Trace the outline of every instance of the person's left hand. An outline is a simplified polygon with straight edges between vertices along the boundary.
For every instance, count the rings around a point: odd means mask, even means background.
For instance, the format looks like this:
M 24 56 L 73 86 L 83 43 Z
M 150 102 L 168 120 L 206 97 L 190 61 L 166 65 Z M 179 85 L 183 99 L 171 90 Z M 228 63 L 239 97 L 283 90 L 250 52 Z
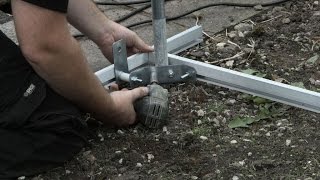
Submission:
M 153 47 L 152 47 L 148 45 L 134 32 L 121 25 L 114 22 L 113 22 L 109 25 L 112 26 L 112 32 L 104 37 L 105 38 L 101 40 L 102 43 L 98 45 L 101 51 L 106 58 L 112 63 L 113 63 L 113 58 L 112 47 L 113 43 L 123 38 L 126 42 L 127 50 L 127 56 L 129 56 L 138 53 L 145 53 L 154 51 Z

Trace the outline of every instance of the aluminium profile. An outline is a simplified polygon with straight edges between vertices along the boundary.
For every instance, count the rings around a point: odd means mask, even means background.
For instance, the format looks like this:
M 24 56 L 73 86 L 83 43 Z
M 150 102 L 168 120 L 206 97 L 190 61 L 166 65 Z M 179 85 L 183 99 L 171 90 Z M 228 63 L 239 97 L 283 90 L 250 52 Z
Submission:
M 315 112 L 320 113 L 320 93 L 315 92 L 265 79 L 235 71 L 212 65 L 189 59 L 174 55 L 188 48 L 200 43 L 202 40 L 202 29 L 199 25 L 194 27 L 176 35 L 167 40 L 168 44 L 167 47 L 168 49 L 169 65 L 179 65 L 184 64 L 195 68 L 197 72 L 197 76 L 198 80 L 243 92 L 250 94 L 255 95 L 279 102 L 297 107 Z M 128 60 L 129 71 L 138 67 L 142 67 L 153 61 L 154 57 L 153 53 L 146 53 L 130 56 Z M 95 73 L 99 80 L 105 85 L 114 81 L 115 81 L 114 66 L 111 65 Z

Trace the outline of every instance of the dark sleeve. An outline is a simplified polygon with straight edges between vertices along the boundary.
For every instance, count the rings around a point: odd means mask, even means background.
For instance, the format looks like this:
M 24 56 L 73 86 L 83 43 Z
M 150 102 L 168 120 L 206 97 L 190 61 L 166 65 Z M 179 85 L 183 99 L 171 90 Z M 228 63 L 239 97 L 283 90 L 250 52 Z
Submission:
M 62 13 L 66 13 L 68 8 L 68 0 L 22 0 L 32 4 L 48 9 L 55 11 L 61 12 Z

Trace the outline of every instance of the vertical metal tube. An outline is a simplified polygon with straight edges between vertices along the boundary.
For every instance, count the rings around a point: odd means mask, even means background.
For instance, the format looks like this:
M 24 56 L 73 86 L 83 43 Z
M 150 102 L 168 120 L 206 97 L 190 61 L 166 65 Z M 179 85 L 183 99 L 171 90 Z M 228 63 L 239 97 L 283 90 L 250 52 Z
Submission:
M 168 65 L 167 43 L 166 40 L 166 27 L 165 8 L 165 4 L 164 0 L 151 0 L 152 4 L 153 22 L 154 41 L 155 51 L 155 60 L 156 66 L 163 66 Z

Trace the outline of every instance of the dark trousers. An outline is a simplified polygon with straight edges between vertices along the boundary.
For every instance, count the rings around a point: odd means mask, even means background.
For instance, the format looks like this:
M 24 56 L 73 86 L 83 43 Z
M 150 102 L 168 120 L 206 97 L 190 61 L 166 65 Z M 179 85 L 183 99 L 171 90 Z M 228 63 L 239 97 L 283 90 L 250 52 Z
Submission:
M 0 179 L 7 179 L 25 176 L 34 175 L 60 165 L 70 159 L 83 148 L 86 143 L 87 131 L 87 127 L 85 123 L 81 118 L 81 113 L 74 105 L 51 89 L 34 71 L 24 58 L 19 48 L 0 31 Z

